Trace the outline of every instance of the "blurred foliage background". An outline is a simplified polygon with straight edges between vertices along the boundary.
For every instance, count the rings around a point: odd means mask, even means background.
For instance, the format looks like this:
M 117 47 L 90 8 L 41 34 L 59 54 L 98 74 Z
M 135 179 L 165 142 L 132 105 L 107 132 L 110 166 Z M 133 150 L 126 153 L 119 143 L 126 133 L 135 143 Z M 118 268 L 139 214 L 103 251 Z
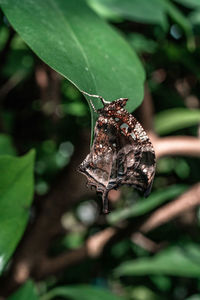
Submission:
M 199 99 L 200 83 L 200 0 L 122 0 L 76 0 L 70 9 L 70 0 L 66 17 L 63 1 L 59 0 L 61 9 L 59 13 L 45 0 L 40 6 L 40 2 L 26 1 L 34 8 L 28 12 L 25 1 L 16 1 L 16 5 L 5 0 L 0 2 L 2 9 L 0 16 L 0 104 L 1 108 L 0 123 L 0 228 L 0 294 L 3 299 L 30 299 L 119 300 L 196 300 L 200 299 L 200 215 L 198 206 L 200 202 L 200 190 L 198 185 L 200 169 L 199 124 L 200 120 Z M 101 199 L 92 191 L 86 189 L 84 177 L 76 173 L 77 166 L 89 151 L 91 124 L 91 116 L 88 104 L 79 90 L 83 89 L 101 95 L 110 100 L 124 96 L 125 91 L 131 95 L 129 111 L 135 110 L 141 103 L 145 70 L 148 100 L 134 114 L 150 134 L 157 150 L 155 134 L 161 137 L 160 142 L 166 138 L 181 136 L 187 145 L 182 144 L 183 152 L 177 151 L 170 153 L 158 156 L 157 170 L 151 195 L 146 200 L 136 191 L 126 187 L 110 193 L 111 213 L 107 216 L 99 215 Z M 79 67 L 79 56 L 74 49 L 66 48 L 67 58 L 63 67 L 62 54 L 53 50 L 49 41 L 62 49 L 62 32 L 54 30 L 56 25 L 51 17 L 52 12 L 61 27 L 70 25 L 79 40 L 79 47 L 87 47 L 86 52 L 98 87 L 96 91 Z M 165 220 L 151 228 L 140 230 L 147 220 L 163 208 Z M 107 48 L 108 33 L 113 28 L 113 48 L 109 51 L 108 66 L 100 55 Z M 40 27 L 29 27 L 29 21 L 35 23 L 38 16 L 38 25 L 41 20 L 54 27 L 46 36 Z M 185 198 L 186 208 L 178 201 L 178 213 L 171 217 L 166 205 L 172 204 L 171 210 L 181 195 Z M 130 52 L 136 72 L 130 73 L 130 82 L 125 77 L 129 66 L 121 53 L 128 57 Z M 75 25 L 83 17 L 82 28 L 87 28 L 90 35 L 81 40 L 81 28 Z M 122 62 L 117 70 L 115 56 Z M 187 150 L 189 144 L 193 143 L 195 151 Z M 188 205 L 193 198 L 197 199 L 194 206 Z M 93 31 L 100 34 L 91 41 Z M 116 72 L 115 83 L 109 82 Z M 108 241 L 107 234 L 115 237 Z M 70 24 L 62 23 L 64 17 Z M 28 18 L 31 11 L 34 19 Z M 70 46 L 69 35 L 66 46 Z M 93 123 L 96 117 L 92 111 Z M 34 52 L 26 45 L 25 40 Z M 94 105 L 100 105 L 93 100 Z

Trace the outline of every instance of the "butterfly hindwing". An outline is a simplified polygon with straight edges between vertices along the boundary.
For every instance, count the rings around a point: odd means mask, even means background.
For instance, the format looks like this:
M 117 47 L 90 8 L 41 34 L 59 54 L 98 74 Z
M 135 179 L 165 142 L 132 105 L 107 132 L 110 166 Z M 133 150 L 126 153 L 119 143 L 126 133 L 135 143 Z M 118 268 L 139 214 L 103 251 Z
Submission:
M 132 124 L 136 124 L 133 128 L 128 128 L 126 137 L 127 139 L 127 145 L 125 145 L 123 149 L 125 158 L 124 159 L 124 163 L 127 170 L 126 176 L 121 180 L 121 184 L 131 185 L 136 188 L 140 190 L 147 196 L 150 191 L 155 171 L 155 155 L 153 147 L 146 133 L 142 127 L 139 123 L 134 117 L 130 115 L 130 119 L 132 120 Z

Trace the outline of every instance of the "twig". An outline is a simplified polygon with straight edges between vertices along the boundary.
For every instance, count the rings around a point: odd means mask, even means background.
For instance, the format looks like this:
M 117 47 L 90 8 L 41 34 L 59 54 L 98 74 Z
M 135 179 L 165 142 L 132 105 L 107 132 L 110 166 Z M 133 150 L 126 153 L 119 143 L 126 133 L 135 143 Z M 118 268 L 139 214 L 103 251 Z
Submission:
M 200 183 L 198 183 L 191 188 L 183 194 L 173 201 L 169 203 L 152 213 L 146 221 L 141 227 L 140 230 L 145 233 L 146 233 L 160 226 L 165 223 L 170 221 L 185 212 L 188 211 L 197 206 L 200 205 Z
M 139 118 L 142 125 L 147 132 L 153 131 L 153 116 L 154 110 L 152 97 L 147 84 L 146 82 L 145 86 L 144 95 L 144 99 L 139 109 Z
M 155 149 L 156 157 L 159 158 L 164 156 L 175 155 L 180 155 L 200 157 L 200 139 L 195 137 L 185 136 L 170 136 L 161 138 L 156 135 L 153 129 L 153 110 L 154 112 L 152 97 L 147 84 L 146 83 L 145 88 L 144 100 L 140 108 L 140 120 L 145 130 L 147 131 Z
M 162 249 L 166 244 L 165 242 L 161 243 L 158 244 L 153 241 L 152 240 L 148 238 L 140 232 L 136 232 L 132 234 L 131 239 L 133 242 L 134 243 L 138 245 L 148 251 L 154 253 Z
M 159 138 L 154 135 L 154 136 L 150 135 L 150 137 L 154 146 L 157 158 L 164 157 L 162 156 L 176 155 L 191 156 L 196 157 L 200 157 L 200 139 L 195 137 L 185 136 L 175 136 L 169 137 Z
M 3 98 L 13 89 L 25 78 L 26 74 L 26 72 L 22 71 L 18 71 L 12 75 L 2 86 L 0 89 L 0 100 L 2 101 Z
M 45 64 L 40 62 L 40 64 L 36 66 L 35 73 L 35 75 L 36 81 L 40 91 L 40 98 L 42 105 L 42 109 L 44 113 L 51 116 L 53 121 L 55 122 L 59 119 L 60 115 L 59 109 L 59 105 L 61 101 L 60 96 L 60 79 L 61 79 L 60 75 L 48 66 Z
M 42 261 L 41 266 L 40 264 L 39 268 L 35 268 L 34 272 L 34 276 L 38 281 L 41 277 L 41 279 L 50 274 L 54 274 L 61 270 L 63 270 L 63 265 L 65 269 L 66 268 L 72 265 L 75 265 L 79 263 L 84 260 L 87 256 L 87 249 L 85 245 L 84 246 L 74 250 L 69 251 L 59 255 L 56 259 L 51 259 L 45 256 Z

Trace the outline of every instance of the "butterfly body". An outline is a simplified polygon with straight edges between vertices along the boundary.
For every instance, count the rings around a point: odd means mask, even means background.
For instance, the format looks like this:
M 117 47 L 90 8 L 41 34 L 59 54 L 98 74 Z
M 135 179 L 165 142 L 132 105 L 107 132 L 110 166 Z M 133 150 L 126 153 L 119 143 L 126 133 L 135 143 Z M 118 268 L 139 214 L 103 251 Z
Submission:
M 103 212 L 108 214 L 108 202 L 107 198 L 108 192 L 112 189 L 116 189 L 122 185 L 129 185 L 143 192 L 146 197 L 150 192 L 155 172 L 155 153 L 152 145 L 146 133 L 140 124 L 124 107 L 128 99 L 126 98 L 120 98 L 110 103 L 101 101 L 104 103 L 104 107 L 97 111 L 99 115 L 95 127 L 93 144 L 90 152 L 79 167 L 79 171 L 88 177 L 88 185 L 95 187 L 97 192 L 102 192 L 103 208 Z

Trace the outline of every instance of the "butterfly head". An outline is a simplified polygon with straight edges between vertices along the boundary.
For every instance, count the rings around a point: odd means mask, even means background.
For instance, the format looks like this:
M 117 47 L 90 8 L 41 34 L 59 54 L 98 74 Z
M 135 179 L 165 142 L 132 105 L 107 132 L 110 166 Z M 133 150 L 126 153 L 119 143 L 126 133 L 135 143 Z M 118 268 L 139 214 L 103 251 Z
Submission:
M 117 99 L 115 102 L 114 100 L 115 104 L 115 108 L 118 110 L 119 110 L 125 106 L 128 100 L 128 98 L 121 98 Z
M 104 105 L 104 107 L 98 110 L 98 113 L 102 113 L 106 115 L 108 114 L 112 114 L 113 111 L 117 111 L 123 108 L 126 104 L 128 100 L 128 98 L 120 98 L 112 102 L 107 102 L 107 101 L 103 103 Z

